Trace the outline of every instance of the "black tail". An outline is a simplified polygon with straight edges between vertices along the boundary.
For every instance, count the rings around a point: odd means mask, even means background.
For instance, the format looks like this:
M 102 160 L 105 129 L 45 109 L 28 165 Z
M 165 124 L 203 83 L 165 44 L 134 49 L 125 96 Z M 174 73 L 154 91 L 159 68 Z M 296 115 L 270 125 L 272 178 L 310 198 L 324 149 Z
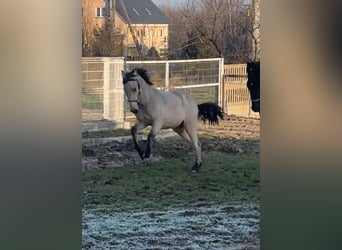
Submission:
M 198 105 L 198 119 L 201 119 L 204 123 L 209 120 L 209 124 L 218 124 L 219 122 L 218 116 L 219 117 L 222 119 L 223 119 L 223 113 L 221 107 L 220 107 L 214 103 L 206 102 L 208 103 L 205 103 Z

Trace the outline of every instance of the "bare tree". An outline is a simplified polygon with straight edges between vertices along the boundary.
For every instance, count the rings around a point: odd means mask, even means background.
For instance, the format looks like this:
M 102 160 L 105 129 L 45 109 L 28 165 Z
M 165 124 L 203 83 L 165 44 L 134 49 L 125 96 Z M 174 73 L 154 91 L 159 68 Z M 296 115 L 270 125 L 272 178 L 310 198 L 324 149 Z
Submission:
M 225 53 L 224 51 L 225 59 L 229 62 L 236 63 L 240 62 L 244 62 L 249 60 L 252 48 L 251 38 L 252 34 L 251 31 L 252 27 L 251 6 L 243 4 L 243 1 L 239 0 L 228 0 L 228 10 L 226 19 L 229 24 L 224 35 Z
M 94 13 L 88 10 L 93 9 L 93 7 L 91 1 L 83 0 L 82 1 L 82 55 L 85 56 L 92 56 L 91 49 L 93 45 L 94 41 L 94 37 L 93 33 L 94 29 L 93 17 Z
M 253 0 L 253 21 L 252 32 L 253 48 L 253 52 L 252 54 L 253 60 L 257 61 L 260 60 L 260 0 Z
M 183 56 L 186 57 L 190 54 L 193 57 L 195 53 L 197 58 L 206 57 L 219 57 L 223 56 L 227 62 L 234 63 L 247 61 L 251 52 L 251 46 L 249 30 L 251 25 L 251 16 L 247 14 L 248 8 L 243 4 L 244 0 L 187 0 L 185 5 L 179 10 L 186 22 L 186 26 L 185 34 L 187 34 L 187 38 L 184 42 Z
M 208 0 L 197 1 L 191 0 L 187 0 L 185 5 L 181 11 L 182 15 L 184 16 L 188 26 L 192 30 L 187 34 L 191 34 L 191 42 L 186 44 L 193 46 L 196 45 L 201 47 L 206 50 L 210 54 L 217 57 L 221 55 L 221 51 L 220 47 L 218 43 L 218 34 L 220 29 L 218 21 L 223 10 L 221 7 L 223 1 L 217 0 L 212 1 Z
M 246 5 L 246 0 L 186 0 L 184 6 L 176 7 L 169 5 L 164 5 L 161 8 L 170 21 L 169 28 L 169 59 L 195 58 L 224 57 L 227 63 L 240 63 L 250 60 L 253 48 L 252 45 L 255 41 L 253 34 L 254 27 L 252 21 L 253 16 L 252 5 Z
M 168 49 L 168 58 L 171 59 L 178 59 L 183 58 L 182 54 L 183 48 L 184 50 L 184 45 L 188 39 L 187 32 L 189 29 L 186 24 L 186 20 L 177 7 L 169 6 L 171 5 L 165 4 L 167 5 L 162 5 L 160 8 L 165 15 L 169 20 L 169 24 Z

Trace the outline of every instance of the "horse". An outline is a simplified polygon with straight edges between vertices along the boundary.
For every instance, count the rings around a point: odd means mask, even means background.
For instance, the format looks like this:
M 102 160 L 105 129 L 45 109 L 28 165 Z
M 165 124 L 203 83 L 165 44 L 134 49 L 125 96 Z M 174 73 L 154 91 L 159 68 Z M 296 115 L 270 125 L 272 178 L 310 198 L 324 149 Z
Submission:
M 131 133 L 135 148 L 141 159 L 149 158 L 152 150 L 155 136 L 163 129 L 171 129 L 188 142 L 191 143 L 196 154 L 196 159 L 194 164 L 191 169 L 195 172 L 198 172 L 202 164 L 201 157 L 201 144 L 199 141 L 197 133 L 197 124 L 198 120 L 207 121 L 211 124 L 219 124 L 219 118 L 223 120 L 223 113 L 221 107 L 215 104 L 209 102 L 197 105 L 193 98 L 186 91 L 178 89 L 167 91 L 161 91 L 154 87 L 145 69 L 141 68 L 136 68 L 129 72 L 122 71 L 122 75 L 124 91 L 129 103 L 130 111 L 136 115 L 136 122 L 131 128 Z M 147 138 L 147 146 L 144 152 L 140 147 L 137 141 L 137 131 L 143 129 L 148 126 L 152 126 Z
M 255 112 L 259 112 L 260 114 L 260 61 L 256 61 L 258 62 L 249 62 L 247 63 L 247 67 L 246 69 L 248 78 L 247 83 L 247 87 L 249 91 L 251 99 L 252 105 L 252 110 Z

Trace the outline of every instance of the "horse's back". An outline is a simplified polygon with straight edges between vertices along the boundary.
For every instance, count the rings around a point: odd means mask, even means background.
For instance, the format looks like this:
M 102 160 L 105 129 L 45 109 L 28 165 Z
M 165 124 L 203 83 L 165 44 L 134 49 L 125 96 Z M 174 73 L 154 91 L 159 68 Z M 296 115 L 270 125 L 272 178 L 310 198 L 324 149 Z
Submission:
M 196 104 L 191 95 L 187 92 L 183 90 L 179 89 L 175 89 L 168 92 L 179 97 L 180 98 L 183 105 L 187 105 Z
M 181 99 L 183 110 L 187 118 L 193 119 L 195 118 L 197 120 L 198 111 L 198 107 L 197 104 L 193 98 L 187 91 L 179 89 L 174 89 L 176 90 L 169 91 L 173 94 L 177 96 Z
M 197 115 L 198 113 L 198 108 L 196 103 L 192 96 L 186 91 L 184 90 L 179 89 L 175 89 L 171 91 L 170 92 L 170 93 L 180 98 L 181 102 L 181 106 L 182 105 L 185 112 L 189 115 L 189 112 L 193 113 Z
M 192 120 L 197 119 L 198 112 L 198 108 L 196 103 L 193 99 L 190 94 L 183 90 L 176 89 L 171 91 L 163 92 L 159 97 L 161 98 L 160 101 L 156 107 L 157 112 L 159 117 L 162 117 L 166 124 L 164 125 L 167 127 L 176 127 L 180 124 L 187 120 Z

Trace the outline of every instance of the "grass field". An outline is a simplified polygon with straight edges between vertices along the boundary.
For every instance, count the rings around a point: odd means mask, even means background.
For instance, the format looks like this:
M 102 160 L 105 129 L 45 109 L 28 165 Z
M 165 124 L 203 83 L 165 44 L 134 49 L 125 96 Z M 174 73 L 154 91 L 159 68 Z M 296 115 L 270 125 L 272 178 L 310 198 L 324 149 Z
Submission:
M 103 105 L 103 99 L 102 95 L 92 94 L 94 95 L 87 94 L 83 94 L 82 97 L 82 108 L 85 109 L 96 109 L 94 110 L 102 109 Z
M 244 249 L 259 250 L 259 194 L 260 190 L 259 161 L 258 154 L 228 154 L 214 153 L 204 157 L 204 164 L 200 173 L 193 173 L 189 171 L 190 161 L 172 160 L 125 167 L 87 172 L 83 174 L 82 249 L 229 249 L 237 250 Z
M 217 126 L 209 126 L 199 125 L 199 135 L 202 145 L 202 167 L 200 173 L 191 173 L 194 155 L 193 149 L 178 136 L 158 140 L 156 158 L 152 161 L 147 160 L 141 161 L 137 154 L 131 141 L 120 142 L 114 141 L 102 144 L 82 147 L 84 164 L 88 164 L 82 175 L 83 202 L 82 213 L 82 249 L 194 249 L 255 250 L 260 249 L 259 235 L 260 211 L 259 132 L 259 120 L 234 117 L 227 117 Z M 119 130 L 115 131 L 84 133 L 83 138 L 128 135 L 130 130 Z M 142 146 L 147 142 L 141 141 Z
M 259 199 L 259 159 L 257 154 L 243 155 L 216 154 L 205 157 L 203 166 L 200 173 L 193 173 L 189 172 L 189 167 L 193 163 L 189 161 L 172 160 L 164 162 L 147 163 L 142 166 L 130 166 L 121 168 L 88 172 L 83 175 L 83 206 L 92 208 L 96 207 L 108 212 L 134 210 L 162 210 L 174 206 L 191 206 L 200 204 L 204 205 L 221 204 L 235 202 L 258 203 Z

